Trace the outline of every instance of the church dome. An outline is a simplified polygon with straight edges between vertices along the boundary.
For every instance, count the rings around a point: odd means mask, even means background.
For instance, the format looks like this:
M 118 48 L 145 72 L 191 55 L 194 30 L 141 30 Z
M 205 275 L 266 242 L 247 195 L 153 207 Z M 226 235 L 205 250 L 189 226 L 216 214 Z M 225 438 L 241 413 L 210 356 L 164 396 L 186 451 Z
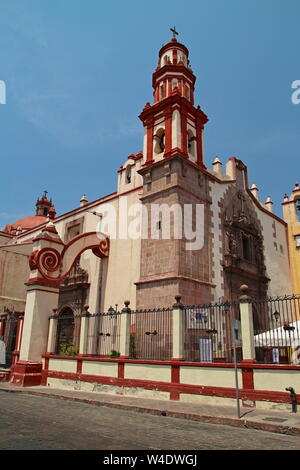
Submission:
M 6 225 L 4 231 L 10 233 L 14 232 L 20 229 L 23 231 L 29 230 L 47 222 L 47 217 L 36 215 L 32 216 L 30 216 L 20 219 L 12 224 L 10 225 Z
M 43 196 L 37 199 L 36 206 L 36 214 L 31 216 L 26 217 L 18 220 L 12 224 L 5 225 L 4 231 L 12 235 L 18 235 L 25 231 L 33 229 L 43 224 L 47 223 L 49 218 L 55 218 L 55 209 L 52 203 L 52 200 L 47 198 L 47 191 L 44 191 Z

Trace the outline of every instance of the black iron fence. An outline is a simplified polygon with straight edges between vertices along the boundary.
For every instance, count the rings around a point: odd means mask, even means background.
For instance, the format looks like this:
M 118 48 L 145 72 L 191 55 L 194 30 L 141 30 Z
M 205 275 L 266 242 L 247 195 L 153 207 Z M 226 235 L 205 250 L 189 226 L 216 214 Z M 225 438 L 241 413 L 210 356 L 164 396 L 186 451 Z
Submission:
M 87 346 L 87 352 L 92 355 L 104 357 L 116 358 L 120 356 L 120 343 L 121 317 L 122 313 L 112 310 L 107 313 L 94 314 L 89 317 L 89 322 Z
M 233 362 L 233 356 L 235 347 L 239 361 L 242 357 L 240 335 L 240 321 L 239 304 L 224 303 L 218 303 L 188 307 L 184 307 L 184 330 L 185 334 L 184 345 L 184 359 L 188 361 L 199 362 Z M 238 337 L 234 333 L 238 331 Z
M 260 300 L 250 300 L 253 311 L 254 341 L 256 354 L 256 361 L 261 363 L 300 364 L 300 296 L 284 296 L 282 297 L 271 298 Z
M 129 355 L 131 359 L 162 360 L 170 360 L 172 357 L 172 309 L 164 309 L 139 310 L 131 312 L 130 342 Z
M 180 332 L 173 331 L 173 308 L 141 310 L 132 311 L 128 309 L 118 312 L 111 308 L 107 313 L 88 314 L 88 325 L 84 351 L 86 355 L 99 357 L 118 358 L 120 354 L 121 335 L 126 335 L 127 347 L 130 359 L 153 360 L 166 361 L 172 359 L 174 337 L 178 346 Z M 184 361 L 203 362 L 233 362 L 235 353 L 237 361 L 242 360 L 242 345 L 240 303 L 225 302 L 193 306 L 180 306 L 180 314 L 183 336 L 183 353 L 181 357 Z M 254 343 L 257 362 L 279 364 L 300 364 L 300 296 L 286 296 L 259 300 L 247 299 L 243 300 L 252 307 L 254 337 L 246 340 Z M 67 356 L 78 354 L 82 329 L 82 322 L 87 312 L 81 315 L 62 315 L 57 318 L 56 337 L 56 354 Z M 127 327 L 122 330 L 122 317 L 129 315 L 123 323 Z

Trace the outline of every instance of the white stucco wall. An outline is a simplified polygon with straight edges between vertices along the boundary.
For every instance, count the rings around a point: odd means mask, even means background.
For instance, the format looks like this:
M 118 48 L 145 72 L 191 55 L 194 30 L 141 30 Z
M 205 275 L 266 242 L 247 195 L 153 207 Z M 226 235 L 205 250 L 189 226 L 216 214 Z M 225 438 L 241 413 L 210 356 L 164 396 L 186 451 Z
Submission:
M 274 296 L 283 295 L 292 293 L 292 288 L 290 268 L 289 264 L 288 247 L 287 234 L 285 225 L 280 222 L 270 215 L 260 210 L 255 205 L 255 210 L 263 228 L 263 232 L 265 256 L 265 260 L 267 275 L 271 280 L 268 287 L 268 296 Z M 274 233 L 276 233 L 276 237 L 274 237 Z

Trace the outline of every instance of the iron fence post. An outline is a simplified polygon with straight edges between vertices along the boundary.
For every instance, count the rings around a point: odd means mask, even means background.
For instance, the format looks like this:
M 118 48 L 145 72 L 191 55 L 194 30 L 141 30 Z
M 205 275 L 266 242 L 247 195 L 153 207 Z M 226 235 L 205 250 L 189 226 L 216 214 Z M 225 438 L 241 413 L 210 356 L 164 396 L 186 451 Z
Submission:
M 124 302 L 125 306 L 122 310 L 120 329 L 120 357 L 123 358 L 128 358 L 130 354 L 130 338 L 131 316 L 131 310 L 129 307 L 130 301 L 126 301 Z
M 79 351 L 79 355 L 83 355 L 87 353 L 88 334 L 89 328 L 89 321 L 90 313 L 88 312 L 89 306 L 85 304 L 84 308 L 84 312 L 81 316 L 80 332 Z
M 173 313 L 172 311 L 173 319 L 173 329 L 172 336 L 173 334 L 172 349 L 172 360 L 184 360 L 184 327 L 183 314 L 184 308 L 181 302 L 181 295 L 176 295 L 175 298 L 176 302 L 173 306 Z
M 242 294 L 240 297 L 240 309 L 241 325 L 242 345 L 243 361 L 255 361 L 255 348 L 254 337 L 253 318 L 253 314 L 252 303 L 250 302 L 251 298 L 247 293 L 248 291 L 248 286 L 242 285 L 240 288 Z

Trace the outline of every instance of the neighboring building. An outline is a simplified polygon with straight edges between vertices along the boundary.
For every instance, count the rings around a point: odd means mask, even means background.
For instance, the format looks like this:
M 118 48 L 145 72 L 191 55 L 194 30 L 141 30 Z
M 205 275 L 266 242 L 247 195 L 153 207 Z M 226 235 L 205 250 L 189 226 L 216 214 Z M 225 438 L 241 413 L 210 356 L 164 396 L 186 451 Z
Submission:
M 288 228 L 288 242 L 290 262 L 292 278 L 293 292 L 295 294 L 300 294 L 300 188 L 297 182 L 293 191 L 290 197 L 290 199 L 286 193 L 284 197 L 284 202 L 282 203 L 283 209 L 283 213 L 284 219 L 287 224 Z
M 89 251 L 83 253 L 61 284 L 59 302 L 58 313 L 82 311 L 84 304 L 89 304 L 90 312 L 106 311 L 111 307 L 122 308 L 124 300 L 129 299 L 131 308 L 144 308 L 169 306 L 173 304 L 175 294 L 181 294 L 183 304 L 190 305 L 237 298 L 241 284 L 247 284 L 253 297 L 263 298 L 267 295 L 291 294 L 292 290 L 288 252 L 287 223 L 273 213 L 272 200 L 262 203 L 258 198 L 258 190 L 255 185 L 249 188 L 246 166 L 239 158 L 230 157 L 223 172 L 221 160 L 215 158 L 212 170 L 206 167 L 203 149 L 204 127 L 208 119 L 200 107 L 194 105 L 195 82 L 196 78 L 190 66 L 188 49 L 174 38 L 160 49 L 158 65 L 153 75 L 154 104 L 146 103 L 140 117 L 145 129 L 143 151 L 130 155 L 118 171 L 118 184 L 116 192 L 89 203 L 84 194 L 79 207 L 53 220 L 59 236 L 65 242 L 82 233 L 95 231 L 100 222 L 102 232 L 106 232 L 105 215 L 108 206 L 115 211 L 119 235 L 115 238 L 111 236 L 109 258 L 99 259 Z M 37 201 L 36 214 L 6 227 L 0 234 L 0 309 L 6 306 L 19 311 L 25 309 L 25 283 L 29 273 L 28 258 L 32 250 L 32 241 L 45 225 L 50 210 L 55 211 L 46 194 Z M 191 230 L 196 228 L 196 206 L 203 207 L 204 221 L 198 220 L 203 228 L 203 245 L 200 234 L 198 249 L 187 250 L 187 243 L 193 243 L 187 235 L 181 239 L 172 232 L 170 238 L 162 239 L 165 230 L 176 225 L 173 213 L 170 224 L 163 212 L 158 211 L 153 215 L 152 208 L 154 204 L 164 204 L 184 214 L 179 229 L 186 225 Z M 134 214 L 133 209 L 137 203 L 148 210 L 149 224 L 144 237 L 126 237 L 125 226 L 128 221 L 124 214 L 129 212 L 129 224 Z M 185 204 L 193 208 L 193 217 L 184 212 Z M 150 237 L 152 229 L 158 238 Z M 144 211 L 143 227 L 146 228 Z

